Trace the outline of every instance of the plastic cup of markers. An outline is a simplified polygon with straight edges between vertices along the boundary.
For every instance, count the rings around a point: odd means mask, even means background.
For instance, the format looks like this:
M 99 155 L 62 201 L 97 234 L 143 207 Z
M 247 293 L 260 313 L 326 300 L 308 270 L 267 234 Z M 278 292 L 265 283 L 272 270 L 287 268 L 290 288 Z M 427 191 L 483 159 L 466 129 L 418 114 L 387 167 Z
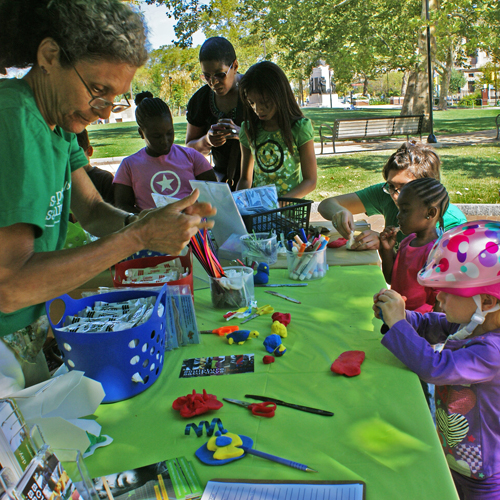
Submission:
M 209 277 L 212 303 L 214 307 L 220 309 L 233 310 L 249 306 L 255 300 L 254 295 L 253 269 L 246 267 L 227 267 L 223 269 L 226 277 L 219 278 Z
M 299 257 L 298 253 L 287 250 L 287 261 L 288 277 L 293 280 L 302 281 L 308 281 L 320 279 L 324 277 L 327 270 L 326 247 L 320 250 L 308 252 L 303 252 L 301 256 Z
M 240 239 L 242 246 L 242 257 L 247 259 L 247 262 L 257 261 L 258 262 L 264 262 L 271 265 L 277 262 L 278 256 L 278 249 L 277 236 L 274 234 L 270 236 L 268 232 L 260 232 L 241 236 Z

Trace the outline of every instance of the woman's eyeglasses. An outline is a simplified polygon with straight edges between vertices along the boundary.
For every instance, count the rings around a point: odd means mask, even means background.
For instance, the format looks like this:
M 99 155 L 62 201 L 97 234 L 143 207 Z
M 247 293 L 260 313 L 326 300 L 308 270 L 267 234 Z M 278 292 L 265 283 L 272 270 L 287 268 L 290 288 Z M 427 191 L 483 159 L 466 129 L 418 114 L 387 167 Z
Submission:
M 393 185 L 387 182 L 382 186 L 382 191 L 383 189 L 384 193 L 391 195 L 399 195 L 402 188 L 402 187 L 398 189 Z
M 234 61 L 232 62 L 228 70 L 225 72 L 220 72 L 213 74 L 204 72 L 200 74 L 201 79 L 208 83 L 209 83 L 214 79 L 218 81 L 220 81 L 224 80 L 229 72 L 232 68 L 234 63 Z
M 126 96 L 124 95 L 126 101 L 126 105 L 120 102 L 114 103 L 103 98 L 94 96 L 86 83 L 73 64 L 69 62 L 69 58 L 64 50 L 61 47 L 61 50 L 83 84 L 91 97 L 91 99 L 88 103 L 90 107 L 94 109 L 101 110 L 111 106 L 111 112 L 115 113 L 119 113 L 131 107 L 131 105 Z

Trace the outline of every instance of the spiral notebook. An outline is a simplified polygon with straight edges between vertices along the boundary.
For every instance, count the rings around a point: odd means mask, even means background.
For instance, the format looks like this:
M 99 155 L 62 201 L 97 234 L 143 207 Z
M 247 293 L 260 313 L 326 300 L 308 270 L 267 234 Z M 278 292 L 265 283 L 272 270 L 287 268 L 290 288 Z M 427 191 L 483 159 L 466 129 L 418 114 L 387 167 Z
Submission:
M 237 498 L 241 500 L 251 499 L 256 500 L 301 500 L 307 498 L 333 498 L 337 500 L 365 500 L 365 483 L 357 481 L 263 481 L 220 479 L 214 479 L 208 482 L 202 496 L 201 500 L 233 500 Z

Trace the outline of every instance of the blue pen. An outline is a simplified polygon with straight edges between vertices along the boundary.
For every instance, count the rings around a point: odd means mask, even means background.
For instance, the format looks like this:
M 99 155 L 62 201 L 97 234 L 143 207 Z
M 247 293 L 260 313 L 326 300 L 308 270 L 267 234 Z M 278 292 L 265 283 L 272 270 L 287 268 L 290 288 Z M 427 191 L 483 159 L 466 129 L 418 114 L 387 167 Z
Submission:
M 306 234 L 303 228 L 299 228 L 301 229 L 299 231 L 302 238 L 302 241 L 305 243 L 307 243 L 308 239 Z
M 319 472 L 315 470 L 308 467 L 308 466 L 279 457 L 269 454 L 252 449 L 245 446 L 240 446 L 246 453 L 251 454 L 257 456 L 279 463 L 304 471 L 309 472 Z
M 288 246 L 290 251 L 294 250 L 293 249 L 293 242 L 292 240 L 288 240 Z

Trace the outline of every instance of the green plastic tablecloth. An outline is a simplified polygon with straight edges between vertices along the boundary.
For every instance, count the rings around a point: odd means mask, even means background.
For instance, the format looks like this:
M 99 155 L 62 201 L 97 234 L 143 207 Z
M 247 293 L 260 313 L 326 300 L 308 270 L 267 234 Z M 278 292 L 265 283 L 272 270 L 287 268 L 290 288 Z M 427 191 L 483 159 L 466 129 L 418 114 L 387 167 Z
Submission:
M 256 318 L 242 327 L 259 330 L 260 338 L 247 341 L 244 345 L 228 345 L 224 339 L 213 335 L 203 335 L 201 344 L 166 353 L 163 370 L 157 382 L 143 393 L 129 400 L 99 407 L 95 415 L 102 428 L 102 433 L 110 435 L 115 441 L 85 460 L 92 477 L 134 468 L 174 457 L 184 456 L 192 460 L 203 484 L 212 478 L 290 479 L 299 480 L 361 480 L 366 482 L 366 500 L 458 499 L 418 378 L 380 344 L 380 321 L 375 319 L 371 310 L 373 294 L 386 285 L 378 266 L 330 267 L 325 278 L 302 288 L 279 288 L 275 290 L 301 300 L 299 305 L 264 293 L 265 288 L 257 288 L 255 292 L 259 305 L 270 304 L 278 311 L 291 313 L 292 319 L 284 344 L 288 351 L 273 364 L 265 365 L 261 359 L 266 355 L 262 342 L 270 332 L 271 317 L 267 315 Z M 219 467 L 207 466 L 197 460 L 194 453 L 208 438 L 183 434 L 186 424 L 219 417 L 229 431 L 252 437 L 256 449 L 308 465 L 320 473 L 307 473 L 253 456 Z M 220 400 L 224 397 L 242 399 L 246 393 L 261 394 L 304 405 L 334 411 L 334 417 L 321 416 L 278 406 L 275 417 L 270 419 L 252 416 L 246 409 L 227 403 L 219 410 L 190 419 L 183 419 L 172 407 L 173 400 L 194 390 L 200 394 L 204 388 Z M 183 359 L 206 356 L 255 354 L 255 373 L 179 379 Z M 195 291 L 195 305 L 199 329 L 212 329 L 228 323 L 221 316 L 225 312 L 211 308 L 210 290 Z M 331 373 L 330 365 L 345 350 L 363 350 L 367 354 L 359 376 L 350 378 Z M 271 275 L 274 282 L 288 282 L 278 270 Z

